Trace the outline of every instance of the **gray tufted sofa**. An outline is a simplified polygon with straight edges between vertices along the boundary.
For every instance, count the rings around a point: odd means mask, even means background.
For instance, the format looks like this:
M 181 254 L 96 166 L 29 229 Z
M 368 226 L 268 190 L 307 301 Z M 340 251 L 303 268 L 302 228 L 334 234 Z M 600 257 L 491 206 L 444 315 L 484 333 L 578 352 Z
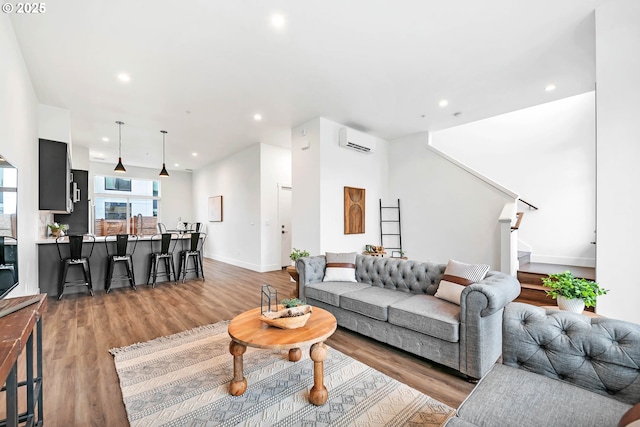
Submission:
M 519 295 L 520 285 L 514 277 L 498 272 L 490 271 L 484 280 L 466 287 L 462 293 L 461 306 L 433 297 L 447 265 L 368 256 L 356 255 L 356 282 L 323 282 L 326 261 L 324 255 L 299 259 L 296 264 L 299 277 L 299 295 L 309 303 L 332 312 L 337 317 L 338 325 L 383 342 L 455 369 L 472 378 L 481 378 L 493 365 L 501 354 L 501 331 L 503 307 Z
M 498 364 L 483 378 L 457 411 L 457 417 L 447 421 L 446 427 L 473 426 L 616 426 L 624 413 L 633 405 L 640 402 L 640 325 L 612 319 L 594 318 L 562 311 L 545 309 L 521 303 L 511 303 L 504 309 L 503 338 L 503 364 Z

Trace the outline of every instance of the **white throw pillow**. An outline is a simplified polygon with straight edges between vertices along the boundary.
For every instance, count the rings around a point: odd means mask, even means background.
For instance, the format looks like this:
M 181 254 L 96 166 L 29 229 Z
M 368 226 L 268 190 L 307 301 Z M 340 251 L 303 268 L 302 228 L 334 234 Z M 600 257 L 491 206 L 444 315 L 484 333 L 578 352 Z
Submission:
M 453 260 L 449 260 L 442 279 L 434 296 L 441 299 L 460 305 L 461 295 L 464 288 L 469 285 L 477 282 L 485 278 L 490 266 L 483 264 L 467 264 Z
M 326 265 L 325 274 L 323 280 L 324 282 L 333 281 L 352 282 L 356 282 L 355 273 L 355 262 L 357 253 L 334 253 L 326 252 Z

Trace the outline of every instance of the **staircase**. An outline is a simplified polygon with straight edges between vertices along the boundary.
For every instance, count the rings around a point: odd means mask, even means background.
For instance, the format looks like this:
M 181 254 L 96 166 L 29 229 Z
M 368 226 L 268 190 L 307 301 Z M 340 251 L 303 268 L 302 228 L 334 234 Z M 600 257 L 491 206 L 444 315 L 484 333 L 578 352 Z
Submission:
M 542 284 L 542 278 L 546 277 L 550 274 L 560 273 L 569 270 L 577 277 L 589 280 L 595 280 L 595 269 L 591 267 L 584 267 L 565 265 L 538 263 L 534 263 L 530 262 L 530 253 L 526 252 L 518 252 L 519 268 L 516 276 L 521 285 L 521 293 L 515 301 L 522 302 L 538 306 L 555 306 L 556 303 L 554 299 L 546 295 L 546 288 Z M 593 307 L 585 309 L 590 311 L 594 311 Z

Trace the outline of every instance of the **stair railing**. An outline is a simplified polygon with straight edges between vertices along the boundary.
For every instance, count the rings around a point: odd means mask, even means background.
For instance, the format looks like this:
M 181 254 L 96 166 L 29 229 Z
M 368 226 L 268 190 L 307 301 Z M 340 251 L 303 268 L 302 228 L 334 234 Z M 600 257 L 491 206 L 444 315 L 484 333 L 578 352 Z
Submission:
M 518 267 L 517 250 L 518 242 L 518 228 L 512 227 L 519 227 L 522 215 L 518 216 L 516 209 L 516 201 L 505 204 L 499 217 L 500 233 L 500 271 L 506 274 L 516 276 Z

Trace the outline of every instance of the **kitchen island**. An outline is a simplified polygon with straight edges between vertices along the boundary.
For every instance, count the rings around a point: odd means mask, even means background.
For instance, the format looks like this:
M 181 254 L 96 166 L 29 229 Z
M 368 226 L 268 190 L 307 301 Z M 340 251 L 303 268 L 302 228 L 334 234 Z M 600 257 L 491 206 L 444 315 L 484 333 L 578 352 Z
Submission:
M 38 249 L 38 280 L 41 293 L 45 293 L 49 296 L 58 296 L 58 287 L 62 269 L 55 238 L 48 238 L 37 241 Z M 115 242 L 111 239 L 105 244 L 105 236 L 96 236 L 96 240 L 90 260 L 92 283 L 94 292 L 106 289 L 107 267 L 107 251 L 106 244 L 109 244 L 109 254 L 115 254 Z M 146 285 L 152 251 L 159 251 L 160 245 L 158 236 L 153 242 L 153 250 L 152 249 L 152 236 L 141 236 L 138 240 L 133 257 L 134 274 L 136 286 Z M 172 240 L 177 240 L 174 251 L 174 264 L 178 275 L 180 251 L 188 248 L 190 235 L 186 234 L 183 235 L 175 235 Z M 82 268 L 75 267 L 68 270 L 67 281 L 74 280 L 83 280 Z M 76 293 L 88 293 L 87 286 L 68 286 L 65 290 L 65 295 Z M 111 290 L 122 288 L 130 288 L 128 280 L 114 280 L 111 286 Z M 124 263 L 117 263 L 114 270 L 114 276 L 125 274 L 125 268 Z M 164 275 L 157 275 L 156 286 L 160 283 L 168 281 L 168 277 Z M 69 253 L 68 248 L 61 246 L 62 256 L 66 257 Z M 83 256 L 88 256 L 90 247 L 86 246 L 83 249 Z M 130 239 L 128 253 L 132 251 L 134 240 Z M 159 267 L 159 272 L 164 272 L 163 265 Z M 68 247 L 68 241 L 60 244 Z M 84 245 L 90 245 L 86 241 Z

